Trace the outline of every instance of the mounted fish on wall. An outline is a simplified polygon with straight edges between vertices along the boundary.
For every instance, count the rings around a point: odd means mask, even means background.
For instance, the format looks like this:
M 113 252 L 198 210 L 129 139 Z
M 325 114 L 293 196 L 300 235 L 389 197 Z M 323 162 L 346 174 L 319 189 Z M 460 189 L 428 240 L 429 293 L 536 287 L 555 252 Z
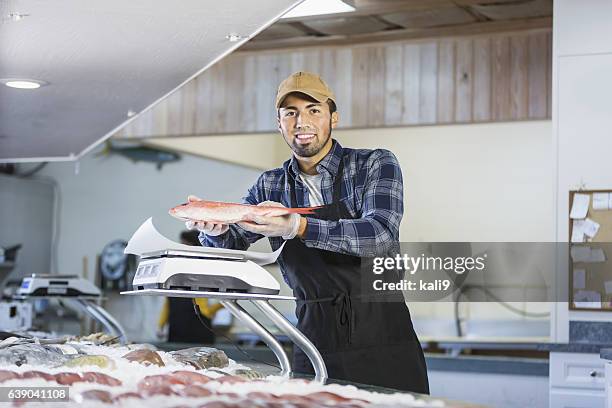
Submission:
M 96 157 L 107 156 L 114 154 L 120 155 L 127 158 L 135 163 L 141 161 L 155 163 L 158 170 L 161 170 L 164 164 L 174 162 L 181 160 L 181 156 L 177 153 L 171 151 L 154 148 L 139 144 L 115 144 L 109 141 L 105 141 L 105 146 L 101 152 L 96 154 Z

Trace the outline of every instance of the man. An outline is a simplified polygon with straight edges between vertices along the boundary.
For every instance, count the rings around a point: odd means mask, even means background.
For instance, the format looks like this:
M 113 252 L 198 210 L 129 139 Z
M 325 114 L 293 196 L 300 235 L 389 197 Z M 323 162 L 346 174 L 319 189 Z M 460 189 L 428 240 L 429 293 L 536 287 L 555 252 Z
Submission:
M 279 259 L 282 274 L 297 298 L 298 328 L 314 343 L 321 353 L 331 378 L 424 393 L 429 392 L 425 360 L 404 302 L 367 301 L 362 290 L 362 259 L 391 250 L 399 239 L 399 227 L 403 212 L 403 195 L 401 169 L 394 155 L 386 150 L 345 149 L 330 136 L 338 121 L 335 98 L 328 86 L 315 74 L 298 71 L 280 84 L 276 99 L 278 129 L 293 152 L 292 157 L 280 168 L 264 172 L 249 190 L 245 202 L 251 204 L 271 204 L 292 207 L 322 206 L 313 217 L 296 215 L 261 217 L 234 225 L 188 222 L 188 228 L 199 228 L 201 244 L 208 246 L 243 249 L 262 237 L 268 237 L 274 250 L 287 241 Z M 303 352 L 295 349 L 293 367 L 296 372 L 313 373 L 312 368 Z M 188 200 L 198 200 L 193 195 Z

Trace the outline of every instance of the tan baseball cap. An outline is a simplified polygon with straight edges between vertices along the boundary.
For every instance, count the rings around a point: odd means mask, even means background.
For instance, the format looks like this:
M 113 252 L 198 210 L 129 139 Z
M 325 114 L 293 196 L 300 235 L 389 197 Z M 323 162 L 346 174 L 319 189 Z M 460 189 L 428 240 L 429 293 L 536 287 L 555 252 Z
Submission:
M 319 75 L 309 72 L 299 71 L 291 75 L 281 83 L 278 89 L 276 99 L 276 109 L 279 109 L 283 101 L 288 94 L 295 92 L 303 93 L 313 98 L 321 103 L 325 102 L 329 99 L 336 103 L 334 94 L 325 82 L 321 79 Z

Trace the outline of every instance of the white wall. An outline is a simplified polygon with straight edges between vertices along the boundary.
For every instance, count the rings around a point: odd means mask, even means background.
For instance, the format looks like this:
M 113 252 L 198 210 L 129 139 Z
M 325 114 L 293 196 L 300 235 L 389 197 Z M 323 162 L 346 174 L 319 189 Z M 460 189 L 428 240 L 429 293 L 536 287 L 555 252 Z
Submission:
M 560 0 L 555 2 L 553 21 L 553 125 L 557 160 L 557 192 L 556 236 L 559 241 L 568 242 L 568 217 L 569 211 L 568 192 L 581 187 L 587 189 L 612 189 L 612 161 L 610 157 L 612 142 L 610 130 L 612 83 L 612 43 L 610 39 L 612 35 L 612 2 L 604 0 L 590 0 L 582 1 Z M 556 311 L 554 338 L 558 341 L 568 341 L 568 320 L 610 320 L 609 313 L 568 311 L 567 303 L 558 303 Z
M 23 244 L 17 254 L 17 262 L 8 280 L 17 280 L 34 273 L 39 274 L 47 274 L 53 272 L 51 254 L 53 231 L 54 201 L 54 184 L 48 181 L 29 178 L 25 179 L 12 176 L 0 175 L 0 246 L 7 247 L 17 244 Z M 5 277 L 0 276 L 0 282 Z

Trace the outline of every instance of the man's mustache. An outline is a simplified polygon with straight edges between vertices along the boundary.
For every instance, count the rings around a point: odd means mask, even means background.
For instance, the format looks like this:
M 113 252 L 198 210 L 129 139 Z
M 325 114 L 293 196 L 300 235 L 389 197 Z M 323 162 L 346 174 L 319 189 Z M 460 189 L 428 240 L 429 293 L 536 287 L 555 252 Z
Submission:
M 317 133 L 317 129 L 308 127 L 310 128 L 302 128 L 298 130 L 294 130 L 292 133 L 295 135 L 295 134 L 312 133 Z

